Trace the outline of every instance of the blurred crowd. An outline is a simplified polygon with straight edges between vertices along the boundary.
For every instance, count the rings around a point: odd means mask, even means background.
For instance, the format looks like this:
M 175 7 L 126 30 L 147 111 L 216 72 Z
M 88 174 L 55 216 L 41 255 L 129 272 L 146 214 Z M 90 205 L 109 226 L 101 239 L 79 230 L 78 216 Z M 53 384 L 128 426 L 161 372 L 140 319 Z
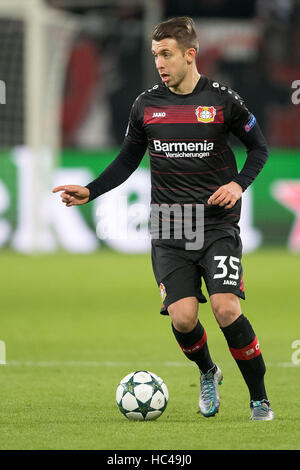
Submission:
M 292 82 L 300 78 L 300 0 L 294 0 L 227 0 L 161 0 L 162 19 L 182 15 L 192 16 L 199 23 L 204 45 L 205 39 L 226 31 L 226 21 L 233 30 L 241 25 L 249 24 L 251 35 L 247 39 L 244 56 L 238 57 L 211 41 L 200 50 L 198 61 L 199 72 L 231 86 L 242 96 L 261 124 L 270 145 L 286 147 L 300 147 L 300 106 L 292 103 Z M 82 17 L 84 26 L 74 43 L 68 66 L 62 115 L 63 146 L 70 147 L 100 148 L 118 145 L 122 142 L 131 105 L 136 96 L 145 88 L 145 78 L 143 73 L 144 57 L 143 17 L 145 10 L 136 2 L 123 2 L 120 6 L 115 2 L 102 6 L 97 0 L 86 2 L 76 2 L 64 0 L 48 0 L 52 6 L 64 8 Z M 221 26 L 217 34 L 218 20 Z

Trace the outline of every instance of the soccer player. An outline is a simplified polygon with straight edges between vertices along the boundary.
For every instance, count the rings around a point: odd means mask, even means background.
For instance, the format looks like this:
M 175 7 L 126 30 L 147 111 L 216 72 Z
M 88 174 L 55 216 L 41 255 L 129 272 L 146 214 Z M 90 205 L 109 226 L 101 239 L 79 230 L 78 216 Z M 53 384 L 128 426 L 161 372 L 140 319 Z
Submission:
M 212 359 L 208 346 L 206 332 L 198 317 L 198 305 L 207 301 L 201 290 L 202 279 L 205 282 L 212 310 L 219 326 L 224 335 L 231 353 L 249 390 L 252 420 L 272 420 L 274 416 L 267 395 L 264 382 L 265 365 L 257 338 L 249 320 L 242 313 L 240 299 L 245 299 L 242 264 L 242 247 L 238 225 L 240 217 L 242 194 L 258 175 L 268 158 L 268 149 L 258 123 L 238 94 L 227 86 L 199 74 L 195 60 L 199 45 L 193 20 L 187 17 L 176 17 L 163 22 L 155 27 L 152 38 L 152 51 L 160 82 L 137 97 L 132 107 L 125 138 L 119 154 L 100 176 L 86 186 L 70 185 L 56 187 L 53 192 L 61 191 L 62 202 L 68 207 L 87 203 L 124 182 L 138 168 L 148 146 L 151 166 L 151 208 L 164 204 L 170 207 L 204 207 L 204 242 L 200 247 L 187 249 L 187 236 L 178 239 L 174 234 L 175 215 L 169 219 L 173 224 L 169 239 L 163 236 L 152 238 L 152 262 L 155 277 L 163 299 L 161 313 L 170 316 L 172 330 L 179 345 L 186 357 L 198 366 L 200 373 L 199 410 L 204 417 L 212 417 L 218 412 L 220 404 L 218 386 L 222 380 L 222 372 Z M 228 142 L 230 132 L 239 138 L 246 148 L 247 156 L 243 168 L 238 172 L 235 158 Z M 192 217 L 193 228 L 197 217 L 194 213 Z

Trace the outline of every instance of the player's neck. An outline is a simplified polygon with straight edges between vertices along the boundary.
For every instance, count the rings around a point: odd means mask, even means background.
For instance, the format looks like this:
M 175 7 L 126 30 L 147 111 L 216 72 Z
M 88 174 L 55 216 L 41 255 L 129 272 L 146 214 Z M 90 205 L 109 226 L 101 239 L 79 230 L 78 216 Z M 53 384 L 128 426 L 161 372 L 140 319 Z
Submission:
M 175 87 L 170 87 L 170 89 L 173 93 L 177 94 L 181 94 L 183 95 L 192 93 L 196 86 L 201 76 L 196 68 L 195 68 L 188 74 L 185 77 L 179 85 Z

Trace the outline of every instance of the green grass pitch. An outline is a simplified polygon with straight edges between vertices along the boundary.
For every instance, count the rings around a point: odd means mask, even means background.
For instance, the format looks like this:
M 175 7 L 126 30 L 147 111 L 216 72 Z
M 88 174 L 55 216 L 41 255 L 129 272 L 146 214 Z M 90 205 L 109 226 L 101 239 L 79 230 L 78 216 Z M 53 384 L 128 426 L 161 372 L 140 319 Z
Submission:
M 292 355 L 300 357 L 292 347 L 293 342 L 300 339 L 299 276 L 300 258 L 284 250 L 267 249 L 243 256 L 243 262 L 247 301 L 242 302 L 243 312 L 251 321 L 258 337 L 267 367 L 266 386 L 275 416 L 273 422 L 250 422 L 249 395 L 238 370 L 229 352 L 223 336 L 213 317 L 208 304 L 199 307 L 199 316 L 206 329 L 212 357 L 223 370 L 224 380 L 220 389 L 221 407 L 217 417 L 206 419 L 197 413 L 199 382 L 197 368 L 186 360 L 171 334 L 170 319 L 159 315 L 160 299 L 153 275 L 149 255 L 123 255 L 104 250 L 92 255 L 76 255 L 61 254 L 31 257 L 5 252 L 1 252 L 1 319 L 0 340 L 5 341 L 7 365 L 0 365 L 0 416 L 1 432 L 0 449 L 158 449 L 168 450 L 177 449 L 300 449 L 300 407 L 299 402 L 300 366 L 292 364 Z M 129 422 L 119 411 L 115 402 L 115 392 L 120 379 L 130 372 L 141 369 L 150 370 L 161 376 L 168 386 L 170 397 L 166 411 L 158 420 L 151 422 Z

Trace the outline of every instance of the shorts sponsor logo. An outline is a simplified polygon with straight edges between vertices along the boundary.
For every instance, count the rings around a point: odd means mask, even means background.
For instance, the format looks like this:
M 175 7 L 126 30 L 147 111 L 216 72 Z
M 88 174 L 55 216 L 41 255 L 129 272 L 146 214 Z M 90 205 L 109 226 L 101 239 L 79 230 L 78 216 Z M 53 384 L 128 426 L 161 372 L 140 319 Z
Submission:
M 237 282 L 236 281 L 228 280 L 224 280 L 223 283 L 223 285 L 228 285 L 237 286 Z
M 209 106 L 198 106 L 195 111 L 197 118 L 198 121 L 204 123 L 208 123 L 213 122 L 216 115 L 216 110 L 213 106 L 207 107 Z

